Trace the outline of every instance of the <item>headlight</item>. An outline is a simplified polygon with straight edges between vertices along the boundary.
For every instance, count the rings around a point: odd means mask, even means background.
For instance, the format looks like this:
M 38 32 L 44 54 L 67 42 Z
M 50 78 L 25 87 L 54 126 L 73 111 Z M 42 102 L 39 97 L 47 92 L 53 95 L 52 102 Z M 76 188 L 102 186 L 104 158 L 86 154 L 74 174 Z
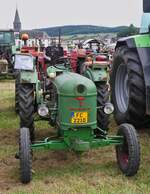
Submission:
M 33 70 L 33 57 L 30 55 L 20 54 L 16 54 L 15 57 L 15 62 L 14 69 L 31 70 Z
M 45 106 L 47 105 L 42 105 L 40 106 L 39 106 L 38 110 L 38 114 L 42 117 L 44 117 L 48 115 L 49 111 L 47 107 Z
M 48 74 L 49 77 L 53 79 L 56 77 L 56 72 L 52 72 Z
M 54 79 L 56 76 L 56 71 L 57 71 L 55 67 L 53 66 L 51 66 L 47 68 L 47 73 L 49 77 L 49 78 Z
M 104 112 L 107 114 L 112 114 L 114 110 L 114 107 L 112 103 L 106 103 L 104 107 Z

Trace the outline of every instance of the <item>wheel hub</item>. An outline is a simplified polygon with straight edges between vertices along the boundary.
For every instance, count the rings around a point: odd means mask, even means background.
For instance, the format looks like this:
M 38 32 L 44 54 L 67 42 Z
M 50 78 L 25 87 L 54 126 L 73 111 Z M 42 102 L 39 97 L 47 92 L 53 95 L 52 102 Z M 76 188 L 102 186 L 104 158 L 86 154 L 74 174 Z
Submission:
M 115 84 L 115 93 L 117 105 L 120 112 L 125 113 L 127 110 L 129 102 L 129 86 L 127 70 L 126 66 L 123 62 L 118 68 L 116 75 Z

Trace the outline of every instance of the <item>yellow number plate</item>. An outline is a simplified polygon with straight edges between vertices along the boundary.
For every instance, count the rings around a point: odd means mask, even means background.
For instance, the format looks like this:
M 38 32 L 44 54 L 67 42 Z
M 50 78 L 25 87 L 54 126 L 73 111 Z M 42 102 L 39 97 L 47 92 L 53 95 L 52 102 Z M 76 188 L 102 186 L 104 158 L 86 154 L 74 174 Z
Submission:
M 88 112 L 72 112 L 71 115 L 71 123 L 74 124 L 83 124 L 88 122 Z

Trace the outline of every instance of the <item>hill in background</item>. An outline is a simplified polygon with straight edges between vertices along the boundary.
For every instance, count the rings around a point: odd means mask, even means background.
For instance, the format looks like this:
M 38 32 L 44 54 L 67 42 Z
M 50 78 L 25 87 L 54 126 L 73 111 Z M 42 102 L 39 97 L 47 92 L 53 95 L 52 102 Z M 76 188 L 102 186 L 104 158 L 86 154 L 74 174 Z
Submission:
M 121 31 L 123 31 L 129 28 L 126 26 L 110 27 L 99 26 L 87 25 L 69 25 L 67 26 L 63 26 L 53 27 L 37 29 L 38 31 L 42 31 L 46 32 L 49 36 L 58 36 L 59 34 L 59 29 L 61 29 L 61 33 L 63 36 L 67 36 L 81 34 L 89 34 L 106 33 L 117 33 Z

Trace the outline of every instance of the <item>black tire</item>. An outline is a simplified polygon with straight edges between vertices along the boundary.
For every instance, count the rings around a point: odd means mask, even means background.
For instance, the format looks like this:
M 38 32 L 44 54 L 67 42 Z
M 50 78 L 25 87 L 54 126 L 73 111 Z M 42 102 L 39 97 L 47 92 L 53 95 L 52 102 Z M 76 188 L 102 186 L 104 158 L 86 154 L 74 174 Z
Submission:
M 77 67 L 77 68 L 76 72 L 82 75 L 83 74 L 83 70 L 82 70 L 84 65 L 85 59 L 86 58 L 78 58 Z
M 19 89 L 19 108 L 20 124 L 20 128 L 25 127 L 29 128 L 30 132 L 31 141 L 34 141 L 34 88 L 32 84 L 20 84 Z
M 86 74 L 87 66 L 86 67 L 85 63 L 81 63 L 83 64 L 80 64 L 80 75 L 81 75 L 85 76 L 90 79 Z M 86 75 L 84 75 L 84 74 L 85 74 Z
M 15 79 L 15 112 L 18 113 L 19 113 L 19 92 L 20 78 L 20 73 L 18 72 L 16 72 Z
M 124 138 L 123 143 L 122 145 L 118 145 L 116 146 L 116 150 L 117 162 L 119 167 L 123 173 L 124 174 L 127 176 L 134 176 L 137 172 L 139 168 L 140 162 L 140 147 L 135 128 L 130 124 L 123 124 L 119 126 L 118 134 L 116 135 L 123 136 Z
M 109 101 L 109 93 L 108 84 L 106 82 L 102 83 L 103 82 L 98 82 L 97 84 L 96 82 L 97 92 L 97 106 L 100 107 L 104 107 L 106 103 L 110 102 Z M 106 131 L 108 130 L 109 120 L 109 115 L 108 115 L 105 113 L 104 112 L 103 108 L 99 108 L 98 110 L 97 108 L 97 126 L 103 130 Z
M 32 158 L 31 149 L 31 145 L 29 129 L 27 128 L 21 128 L 20 131 L 19 149 L 20 166 L 20 170 L 21 180 L 22 183 L 26 184 L 30 182 L 32 178 L 31 168 Z
M 95 83 L 97 90 L 97 107 L 102 107 L 98 109 L 97 110 L 97 124 L 98 128 L 99 128 L 105 131 L 108 131 L 109 121 L 109 115 L 104 112 L 104 108 L 105 104 L 109 102 L 109 95 L 110 97 L 109 87 L 107 82 L 95 82 Z M 87 74 L 86 76 L 86 67 L 84 63 L 80 66 L 80 74 L 85 76 L 86 77 L 90 79 L 89 75 Z M 101 135 L 101 131 L 98 129 L 97 129 L 94 131 L 97 136 Z
M 135 49 L 130 49 L 125 46 L 124 46 L 117 48 L 116 52 L 115 52 L 112 71 L 111 76 L 111 82 L 112 94 L 111 98 L 115 108 L 114 112 L 114 116 L 117 123 L 119 124 L 126 123 L 124 122 L 130 123 L 137 127 L 141 127 L 146 126 L 150 122 L 150 118 L 149 118 L 145 115 L 146 107 L 146 103 L 145 85 L 143 72 L 141 63 L 137 53 Z

